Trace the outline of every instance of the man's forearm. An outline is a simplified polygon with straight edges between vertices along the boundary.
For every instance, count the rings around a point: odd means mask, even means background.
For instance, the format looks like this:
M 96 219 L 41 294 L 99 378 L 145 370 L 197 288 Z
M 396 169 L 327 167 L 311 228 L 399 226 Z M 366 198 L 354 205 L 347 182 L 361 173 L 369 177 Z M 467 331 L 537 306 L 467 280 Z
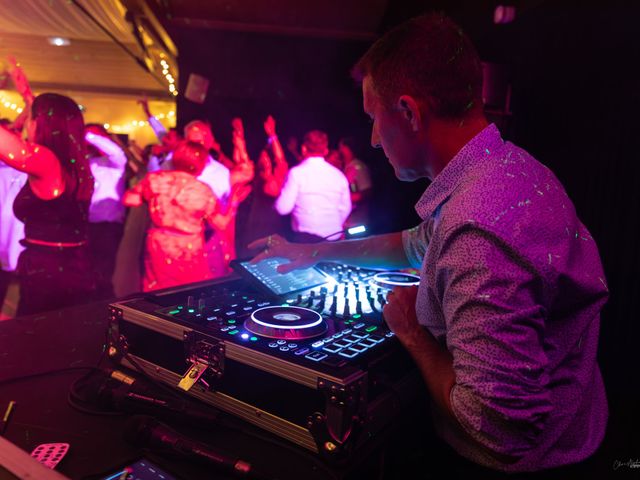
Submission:
M 435 340 L 431 334 L 423 328 L 419 328 L 413 334 L 405 336 L 397 336 L 418 367 L 431 396 L 442 412 L 446 413 L 449 418 L 457 423 L 452 408 L 450 398 L 451 390 L 455 383 L 455 376 L 451 354 Z
M 318 257 L 320 261 L 334 261 L 367 268 L 406 268 L 410 266 L 404 251 L 401 231 L 387 234 L 378 235 L 362 239 L 347 240 L 310 245 L 314 250 L 313 254 Z

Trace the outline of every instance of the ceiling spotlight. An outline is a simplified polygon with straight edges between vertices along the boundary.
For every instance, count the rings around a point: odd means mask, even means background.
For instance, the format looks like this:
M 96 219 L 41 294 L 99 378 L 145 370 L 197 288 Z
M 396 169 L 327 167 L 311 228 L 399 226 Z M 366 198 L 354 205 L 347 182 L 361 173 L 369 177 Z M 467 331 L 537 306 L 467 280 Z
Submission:
M 51 45 L 58 46 L 67 46 L 71 43 L 69 39 L 68 38 L 60 37 L 50 37 L 49 36 L 48 41 Z

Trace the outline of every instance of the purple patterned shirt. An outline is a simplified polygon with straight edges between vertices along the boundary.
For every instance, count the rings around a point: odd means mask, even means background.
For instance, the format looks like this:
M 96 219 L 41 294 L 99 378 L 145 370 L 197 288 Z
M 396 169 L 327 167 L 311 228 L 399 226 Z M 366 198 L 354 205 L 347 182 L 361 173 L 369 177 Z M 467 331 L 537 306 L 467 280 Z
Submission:
M 452 354 L 456 381 L 450 395 L 453 411 L 465 433 L 440 415 L 434 414 L 440 435 L 463 456 L 484 466 L 506 471 L 533 471 L 577 462 L 593 454 L 604 436 L 608 411 L 604 387 L 596 358 L 600 311 L 609 296 L 596 244 L 577 217 L 574 207 L 554 174 L 520 148 L 502 140 L 498 129 L 491 124 L 464 146 L 427 189 L 415 207 L 424 223 L 402 233 L 407 256 L 422 273 L 416 308 L 418 318 Z M 518 458 L 508 464 L 496 458 L 491 452 Z M 480 448 L 468 439 L 468 435 L 486 448 Z

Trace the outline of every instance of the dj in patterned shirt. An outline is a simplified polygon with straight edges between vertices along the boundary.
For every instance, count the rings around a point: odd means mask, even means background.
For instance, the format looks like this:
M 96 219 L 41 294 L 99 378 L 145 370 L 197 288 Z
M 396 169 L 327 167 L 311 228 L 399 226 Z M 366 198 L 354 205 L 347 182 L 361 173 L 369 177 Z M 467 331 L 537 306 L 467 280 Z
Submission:
M 593 454 L 603 439 L 608 415 L 606 396 L 596 357 L 600 312 L 609 295 L 596 244 L 578 218 L 570 200 L 554 174 L 526 152 L 501 138 L 497 128 L 485 120 L 481 99 L 482 76 L 480 62 L 472 44 L 456 25 L 441 15 L 425 15 L 402 24 L 377 41 L 356 65 L 353 76 L 362 81 L 365 112 L 373 119 L 371 145 L 383 149 L 399 180 L 410 181 L 426 177 L 433 180 L 415 207 L 423 222 L 414 229 L 356 240 L 310 245 L 289 244 L 279 237 L 257 240 L 250 247 L 265 249 L 254 261 L 270 256 L 287 257 L 291 263 L 279 267 L 282 272 L 309 266 L 319 261 L 338 261 L 365 267 L 403 268 L 413 266 L 421 270 L 420 286 L 393 290 L 383 311 L 384 319 L 417 364 L 434 404 L 434 423 L 439 434 L 460 456 L 486 468 L 508 472 L 565 472 L 556 468 L 580 462 Z

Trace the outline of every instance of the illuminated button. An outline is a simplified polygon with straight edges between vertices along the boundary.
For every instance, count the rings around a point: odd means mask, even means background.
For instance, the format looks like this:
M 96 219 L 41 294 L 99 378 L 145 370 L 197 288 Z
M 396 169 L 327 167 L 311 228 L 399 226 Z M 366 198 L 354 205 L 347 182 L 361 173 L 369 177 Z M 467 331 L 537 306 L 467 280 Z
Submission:
M 376 345 L 377 343 L 369 339 L 365 339 L 358 343 L 361 345 L 367 348 L 371 347 Z
M 355 313 L 357 314 L 352 315 L 352 318 L 355 319 L 359 319 L 361 316 L 362 315 Z
M 357 352 L 361 352 L 367 350 L 368 347 L 365 346 L 361 344 L 357 344 L 359 345 L 352 345 L 351 344 L 350 349 L 356 350 Z
M 236 322 L 236 320 L 234 319 L 228 319 L 227 322 L 229 324 L 235 324 Z
M 297 348 L 297 344 L 293 343 L 291 343 L 287 345 L 290 349 L 295 349 Z
M 177 309 L 181 310 L 182 309 L 185 307 L 183 305 L 179 305 L 178 307 L 177 305 Z
M 349 346 L 349 342 L 339 341 L 337 341 L 332 344 L 341 348 L 345 348 L 345 347 Z
M 216 320 L 216 317 L 214 316 L 209 316 L 211 317 L 207 317 L 208 322 L 209 321 L 213 321 Z
M 305 358 L 318 362 L 328 357 L 328 355 L 324 353 L 317 351 L 315 351 L 305 356 Z
M 364 330 L 367 331 L 369 333 L 373 332 L 373 331 L 377 330 L 378 327 L 374 325 L 368 327 Z
M 346 335 L 352 332 L 352 329 L 346 329 L 342 331 L 343 335 Z
M 349 348 L 339 352 L 339 355 L 349 358 L 352 358 L 356 356 L 360 351 L 355 350 L 351 348 Z
M 379 343 L 385 340 L 385 337 L 384 337 L 377 335 L 371 335 L 370 334 L 369 339 L 377 343 Z
M 277 340 L 276 344 L 277 343 L 279 345 L 284 345 L 288 342 L 285 340 Z
M 256 341 L 258 340 L 258 337 L 254 336 L 252 336 L 251 335 L 250 340 L 255 342 Z
M 246 333 L 242 333 L 241 336 L 242 339 L 245 340 L 249 339 L 249 335 Z
M 177 310 L 173 310 L 167 313 L 171 314 L 169 315 L 175 315 L 179 313 L 180 313 L 180 309 L 175 309 Z
M 274 348 L 278 347 L 278 344 L 275 342 L 270 342 L 268 345 L 269 347 Z
M 232 330 L 228 331 L 228 334 L 233 335 L 237 335 L 235 334 L 239 333 L 239 330 L 235 329 L 236 330 Z
M 262 302 L 257 304 L 258 308 L 259 307 L 267 306 L 271 304 L 271 302 L 267 301 L 266 302 Z
M 334 343 L 335 344 L 325 345 L 327 346 L 323 347 L 323 350 L 331 353 L 335 353 L 340 351 L 343 347 L 339 346 L 338 346 Z
M 189 313 L 194 313 L 195 311 L 196 310 L 191 308 L 189 309 L 188 310 Z
M 390 331 L 385 334 L 385 337 L 389 338 L 395 336 L 395 333 L 391 331 Z
M 343 341 L 346 341 L 350 343 L 357 343 L 362 337 L 361 337 L 354 335 L 348 335 L 350 336 L 343 337 Z
M 225 315 L 229 316 L 233 316 L 236 315 L 237 312 L 233 310 L 225 312 Z
M 285 346 L 282 346 L 278 349 L 281 351 L 285 352 L 290 350 L 289 347 Z
M 336 339 L 342 337 L 344 333 L 342 332 L 340 332 L 335 334 L 331 337 L 334 339 Z
M 312 342 L 312 347 L 317 348 L 322 346 L 323 344 L 324 346 L 324 341 L 322 340 L 318 341 L 317 341 L 313 343 Z
M 356 329 L 360 329 L 365 326 L 365 323 L 359 323 L 352 326 L 354 327 L 352 328 Z
M 365 338 L 369 336 L 370 335 L 365 333 L 359 332 L 353 332 L 351 336 L 353 337 L 360 338 L 360 339 Z
M 243 310 L 244 311 L 250 311 L 254 309 L 252 306 L 246 306 L 248 307 L 244 307 Z
M 247 304 L 254 303 L 257 301 L 254 299 L 249 299 L 248 301 L 247 299 Z
M 232 329 L 234 327 L 228 326 L 223 326 L 220 330 L 224 332 L 226 332 Z
M 301 348 L 295 351 L 294 354 L 300 356 L 298 355 L 303 355 L 307 354 L 310 350 L 309 348 L 305 347 L 303 348 Z

